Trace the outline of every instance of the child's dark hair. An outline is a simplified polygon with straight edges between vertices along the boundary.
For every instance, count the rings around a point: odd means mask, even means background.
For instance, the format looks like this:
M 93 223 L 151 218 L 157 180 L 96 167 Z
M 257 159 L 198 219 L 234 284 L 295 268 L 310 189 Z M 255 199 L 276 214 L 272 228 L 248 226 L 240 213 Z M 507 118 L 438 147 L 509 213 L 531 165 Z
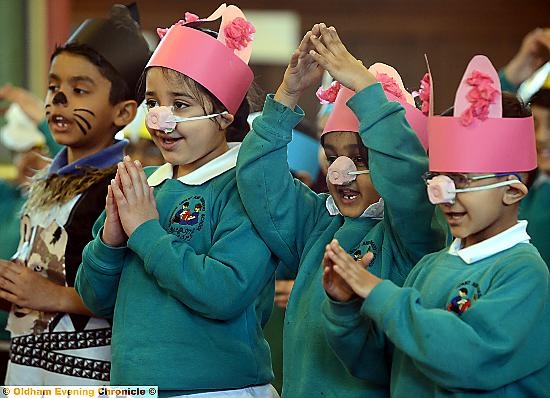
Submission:
M 550 109 L 550 89 L 543 88 L 538 91 L 531 97 L 530 102 L 531 106 L 535 105 L 538 106 L 545 108 Z
M 111 82 L 111 87 L 109 95 L 109 101 L 112 106 L 122 101 L 129 100 L 135 100 L 139 103 L 144 99 L 144 93 L 140 94 L 129 88 L 125 80 L 108 61 L 88 45 L 72 42 L 64 45 L 56 47 L 50 59 L 50 63 L 55 57 L 64 52 L 83 57 L 96 66 L 101 74 L 104 77 Z
M 247 95 L 243 100 L 234 116 L 234 120 L 226 129 L 226 142 L 241 142 L 249 131 L 250 127 L 248 121 L 248 117 L 251 112 L 251 106 L 255 109 L 259 90 L 253 83 Z M 166 68 L 162 68 L 163 74 L 165 78 L 186 86 L 193 92 L 194 96 L 200 103 L 205 113 L 209 113 L 202 98 L 205 96 L 210 99 L 213 108 L 212 113 L 220 113 L 227 110 L 220 100 L 214 96 L 211 92 L 199 83 L 179 72 Z M 217 38 L 218 33 L 209 29 L 196 27 L 190 23 L 188 26 L 201 31 L 213 37 Z M 147 71 L 144 71 L 138 85 L 139 92 L 144 92 L 145 78 Z M 219 125 L 218 120 L 213 120 Z

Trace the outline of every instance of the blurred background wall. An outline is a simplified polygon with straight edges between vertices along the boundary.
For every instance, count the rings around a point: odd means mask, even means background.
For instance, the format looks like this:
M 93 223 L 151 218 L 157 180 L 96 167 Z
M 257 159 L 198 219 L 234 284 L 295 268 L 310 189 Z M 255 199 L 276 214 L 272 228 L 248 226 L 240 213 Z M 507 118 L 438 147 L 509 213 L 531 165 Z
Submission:
M 285 68 L 285 62 L 303 34 L 316 22 L 322 22 L 335 26 L 350 51 L 367 65 L 379 61 L 391 64 L 400 72 L 407 87 L 411 90 L 416 90 L 425 71 L 424 52 L 428 55 L 434 79 L 436 113 L 452 105 L 454 92 L 468 60 L 474 55 L 480 53 L 489 56 L 497 67 L 503 66 L 517 51 L 524 36 L 536 26 L 550 26 L 550 0 L 464 0 L 460 1 L 440 0 L 341 0 L 337 1 L 317 0 L 241 0 L 235 3 L 250 14 L 252 21 L 258 26 L 257 41 L 251 64 L 255 72 L 257 82 L 264 91 L 271 92 L 278 86 Z M 73 29 L 85 18 L 105 16 L 114 0 L 0 0 L 0 85 L 9 82 L 26 87 L 42 97 L 45 92 L 49 56 L 56 43 L 63 43 Z M 154 32 L 157 27 L 167 27 L 182 17 L 187 10 L 205 18 L 220 4 L 216 0 L 137 0 L 143 29 Z M 301 105 L 310 119 L 314 119 L 318 104 L 313 90 L 303 98 Z

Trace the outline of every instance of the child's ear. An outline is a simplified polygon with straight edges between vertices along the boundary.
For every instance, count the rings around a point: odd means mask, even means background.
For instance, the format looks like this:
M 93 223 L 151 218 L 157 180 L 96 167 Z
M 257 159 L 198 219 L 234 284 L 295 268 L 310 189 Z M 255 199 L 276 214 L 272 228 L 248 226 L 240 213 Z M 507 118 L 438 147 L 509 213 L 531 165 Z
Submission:
M 514 204 L 518 202 L 526 196 L 528 192 L 528 189 L 526 185 L 522 183 L 519 183 L 508 186 L 504 194 L 503 201 L 504 205 L 510 205 Z M 507 180 L 513 180 L 517 179 L 517 177 L 510 175 Z
M 230 114 L 231 113 L 227 113 L 219 116 L 220 129 L 223 130 L 225 130 L 228 126 L 232 124 L 234 120 L 234 115 Z
M 132 100 L 125 100 L 127 101 L 122 101 L 115 105 L 113 109 L 114 113 L 114 118 L 113 123 L 118 127 L 122 127 L 128 125 L 133 120 L 136 115 L 137 111 L 137 107 L 138 105 L 136 101 Z

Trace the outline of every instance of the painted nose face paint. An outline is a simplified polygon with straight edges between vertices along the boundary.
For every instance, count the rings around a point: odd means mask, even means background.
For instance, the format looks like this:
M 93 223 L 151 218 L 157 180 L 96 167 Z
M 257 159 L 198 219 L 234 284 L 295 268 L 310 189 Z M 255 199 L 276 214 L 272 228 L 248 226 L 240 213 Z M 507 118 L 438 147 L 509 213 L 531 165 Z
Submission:
M 52 104 L 57 105 L 67 105 L 68 101 L 66 95 L 62 92 L 60 91 L 56 93 L 52 100 Z
M 177 123 L 182 122 L 195 120 L 208 119 L 218 116 L 227 114 L 229 112 L 225 111 L 220 113 L 191 117 L 179 117 L 174 114 L 171 107 L 165 106 L 157 106 L 148 110 L 146 118 L 146 123 L 149 128 L 163 131 L 167 134 L 173 132 L 176 127 Z
M 460 189 L 456 189 L 455 185 L 452 179 L 445 175 L 438 175 L 426 181 L 429 200 L 433 204 L 453 204 L 457 193 L 480 191 L 521 183 L 519 180 L 509 180 L 483 186 L 466 188 Z M 495 175 L 485 176 L 488 177 L 495 177 Z
M 356 167 L 354 162 L 349 158 L 345 156 L 340 156 L 329 166 L 327 175 L 330 182 L 335 185 L 344 185 L 350 183 L 356 179 L 357 175 L 362 174 L 367 174 L 371 172 L 367 170 L 358 171 Z

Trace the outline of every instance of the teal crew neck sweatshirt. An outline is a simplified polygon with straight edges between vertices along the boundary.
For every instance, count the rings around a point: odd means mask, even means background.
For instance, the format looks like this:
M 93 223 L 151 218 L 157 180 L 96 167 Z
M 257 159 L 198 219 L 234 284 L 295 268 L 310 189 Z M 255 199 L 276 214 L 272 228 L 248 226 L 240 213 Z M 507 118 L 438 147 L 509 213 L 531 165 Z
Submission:
M 267 384 L 273 379 L 269 347 L 261 331 L 264 313 L 272 311 L 275 263 L 268 249 L 256 233 L 245 213 L 238 197 L 234 168 L 200 185 L 187 185 L 173 179 L 167 179 L 155 188 L 154 192 L 160 219 L 146 221 L 131 235 L 125 247 L 117 248 L 108 247 L 100 239 L 105 214 L 94 226 L 94 240 L 88 244 L 83 253 L 83 263 L 78 274 L 76 288 L 85 303 L 94 313 L 113 317 L 111 385 L 158 385 L 162 396 L 233 389 Z M 189 208 L 189 215 L 183 216 L 182 208 Z M 151 174 L 153 168 L 146 168 L 146 174 Z
M 388 102 L 379 83 L 356 94 L 348 103 L 360 121 L 360 136 L 367 147 L 372 181 L 385 203 L 385 214 L 383 219 L 365 217 L 351 218 L 329 214 L 326 206 L 327 194 L 317 194 L 290 175 L 287 160 L 287 146 L 292 138 L 292 129 L 304 115 L 300 108 L 293 110 L 273 100 L 271 94 L 266 100 L 262 114 L 254 120 L 252 130 L 243 142 L 237 164 L 237 180 L 240 194 L 246 209 L 257 230 L 271 250 L 289 267 L 296 278 L 285 315 L 283 361 L 284 374 L 282 394 L 284 398 L 322 397 L 389 397 L 389 356 L 384 347 L 372 351 L 372 356 L 383 371 L 377 372 L 376 380 L 362 380 L 351 375 L 328 345 L 322 326 L 321 308 L 326 296 L 321 283 L 322 271 L 321 263 L 326 244 L 336 237 L 348 253 L 358 255 L 374 252 L 375 258 L 370 268 L 374 274 L 402 284 L 411 268 L 424 254 L 437 250 L 445 245 L 446 227 L 426 198 L 426 188 L 420 176 L 427 170 L 428 161 L 425 151 L 404 117 L 405 111 L 397 102 Z

